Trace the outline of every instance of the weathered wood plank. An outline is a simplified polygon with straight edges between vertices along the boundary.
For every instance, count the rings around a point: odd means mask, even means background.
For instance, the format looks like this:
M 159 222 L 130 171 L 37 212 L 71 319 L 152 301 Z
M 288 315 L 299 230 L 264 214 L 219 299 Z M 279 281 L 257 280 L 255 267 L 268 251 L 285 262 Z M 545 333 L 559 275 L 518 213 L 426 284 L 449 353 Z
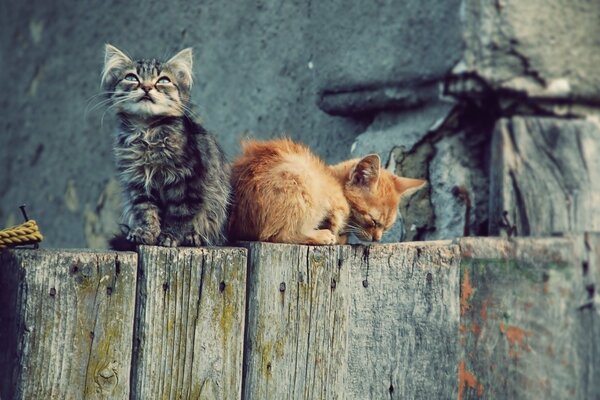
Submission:
M 591 121 L 533 117 L 513 117 L 500 119 L 493 134 L 491 149 L 490 204 L 489 234 L 496 235 L 502 232 L 502 213 L 507 210 L 510 223 L 515 225 L 520 236 L 549 236 L 557 233 L 595 231 L 600 231 L 600 156 L 600 127 Z
M 247 249 L 237 248 L 181 248 L 175 249 L 141 246 L 139 250 L 139 271 L 132 381 L 132 399 L 235 399 L 240 397 L 241 389 L 246 280 Z
M 247 321 L 245 338 L 244 399 L 321 399 L 344 398 L 343 379 L 346 361 L 346 343 L 349 291 L 348 267 L 349 246 L 315 247 L 265 243 L 248 243 L 250 260 L 248 272 Z
M 13 250 L 0 253 L 0 280 L 2 287 L 0 294 L 0 342 L 4 348 L 0 353 L 0 398 L 5 399 L 99 399 L 128 398 L 130 392 L 129 377 L 131 362 L 131 346 L 133 334 L 134 306 L 137 256 L 133 253 L 121 253 L 92 251 L 40 250 Z
M 584 293 L 580 259 L 573 240 L 562 238 L 537 239 L 525 238 L 512 241 L 489 238 L 465 238 L 460 240 L 462 260 L 461 269 L 461 313 L 460 338 L 462 355 L 459 372 L 459 398 L 562 399 L 587 399 L 580 384 L 582 376 L 581 341 L 586 335 L 581 329 L 578 309 Z
M 245 359 L 244 399 L 381 398 L 428 398 L 447 397 L 456 393 L 459 267 L 458 248 L 447 242 L 362 246 L 309 247 L 260 243 L 249 244 L 250 252 Z
M 579 308 L 579 314 L 581 327 L 580 348 L 582 370 L 581 374 L 580 397 L 587 399 L 600 399 L 600 233 L 588 233 L 584 235 L 582 254 L 582 265 L 584 272 L 585 295 Z
M 459 320 L 459 261 L 458 247 L 447 242 L 417 242 L 353 248 L 349 261 L 350 273 L 349 289 L 351 294 L 348 341 L 348 362 L 347 379 L 342 389 L 348 399 L 422 399 L 455 398 L 457 390 L 457 372 L 458 360 L 457 335 Z

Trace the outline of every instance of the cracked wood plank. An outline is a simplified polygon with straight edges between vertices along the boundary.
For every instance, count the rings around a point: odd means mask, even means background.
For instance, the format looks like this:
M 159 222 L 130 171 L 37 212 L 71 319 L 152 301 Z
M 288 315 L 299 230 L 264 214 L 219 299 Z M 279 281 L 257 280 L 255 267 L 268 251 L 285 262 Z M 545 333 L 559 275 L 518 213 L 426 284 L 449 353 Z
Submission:
M 497 398 L 516 399 L 587 399 L 583 385 L 585 378 L 582 372 L 588 362 L 583 357 L 587 340 L 598 341 L 582 330 L 580 305 L 584 296 L 581 262 L 574 240 L 566 238 L 519 238 L 511 241 L 495 238 L 464 238 L 459 240 L 461 252 L 461 307 L 460 346 L 462 350 L 459 377 L 459 399 Z
M 0 253 L 0 280 L 2 287 L 0 294 L 0 340 L 5 350 L 0 353 L 0 398 L 7 399 L 100 399 L 128 398 L 130 393 L 129 378 L 131 363 L 131 345 L 133 333 L 136 264 L 137 256 L 133 253 L 118 253 L 105 251 L 65 250 L 11 250 Z
M 136 311 L 136 324 L 132 376 L 132 399 L 163 399 L 182 398 L 205 399 L 232 399 L 239 398 L 241 390 L 244 320 L 245 314 L 246 270 L 246 248 L 179 248 L 175 249 L 146 246 L 139 246 L 140 265 Z
M 246 244 L 249 249 L 247 324 L 245 338 L 244 399 L 332 399 L 343 398 L 343 377 L 346 361 L 346 340 L 349 296 L 348 287 L 348 267 L 349 246 L 315 247 L 254 242 Z
M 434 242 L 391 245 L 314 247 L 250 242 L 250 260 L 248 289 L 244 399 L 298 399 L 437 398 L 456 393 L 458 306 L 458 248 L 447 242 Z
M 458 247 L 447 241 L 433 242 L 419 242 L 353 247 L 349 261 L 350 273 L 349 293 L 351 297 L 349 311 L 347 376 L 342 390 L 348 399 L 404 399 L 415 398 L 430 399 L 455 397 L 457 390 L 457 369 L 458 361 L 457 334 L 459 319 L 459 261 Z
M 502 232 L 502 213 L 507 210 L 510 223 L 515 225 L 519 236 L 546 236 L 569 232 L 600 231 L 600 157 L 600 126 L 593 121 L 540 117 L 513 117 L 499 119 L 494 132 L 491 146 L 490 203 L 489 232 L 495 236 Z

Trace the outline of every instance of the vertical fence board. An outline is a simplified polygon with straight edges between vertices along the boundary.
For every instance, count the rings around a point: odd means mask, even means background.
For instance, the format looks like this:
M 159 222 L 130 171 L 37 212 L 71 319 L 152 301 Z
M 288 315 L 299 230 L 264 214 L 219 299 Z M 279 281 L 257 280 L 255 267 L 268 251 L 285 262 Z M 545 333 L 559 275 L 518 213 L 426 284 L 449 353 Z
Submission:
M 250 253 L 246 332 L 245 341 L 244 399 L 326 399 L 343 397 L 344 389 L 342 380 L 346 361 L 346 336 L 348 297 L 348 266 L 346 262 L 350 250 L 349 246 L 314 247 L 264 243 L 248 243 Z
M 354 247 L 350 261 L 351 276 L 350 283 L 351 302 L 348 341 L 348 377 L 344 388 L 348 399 L 397 399 L 418 398 L 425 399 L 456 397 L 458 360 L 457 337 L 459 318 L 459 262 L 458 247 L 447 242 L 422 242 Z
M 600 399 L 600 393 L 600 232 L 585 234 L 583 243 L 582 266 L 584 270 L 585 297 L 583 297 L 582 302 L 578 309 L 581 326 L 581 333 L 578 339 L 581 343 L 580 351 L 582 368 L 581 377 L 581 398 L 590 399 Z
M 234 399 L 240 396 L 241 388 L 246 279 L 246 250 L 239 248 L 181 248 L 175 249 L 141 246 L 139 250 L 140 266 L 136 312 L 136 325 L 132 381 L 133 399 Z
M 128 398 L 130 390 L 129 380 L 136 280 L 136 255 L 132 253 L 77 251 L 10 250 L 0 253 L 0 280 L 2 287 L 0 294 L 0 340 L 7 350 L 0 352 L 0 396 L 4 399 L 98 399 Z
M 580 383 L 582 361 L 580 357 L 582 333 L 578 315 L 583 293 L 581 265 L 572 240 L 564 238 L 506 240 L 487 238 L 466 238 L 460 240 L 462 258 L 461 273 L 461 347 L 463 351 L 459 374 L 459 398 L 502 398 L 525 399 L 557 398 L 585 399 Z

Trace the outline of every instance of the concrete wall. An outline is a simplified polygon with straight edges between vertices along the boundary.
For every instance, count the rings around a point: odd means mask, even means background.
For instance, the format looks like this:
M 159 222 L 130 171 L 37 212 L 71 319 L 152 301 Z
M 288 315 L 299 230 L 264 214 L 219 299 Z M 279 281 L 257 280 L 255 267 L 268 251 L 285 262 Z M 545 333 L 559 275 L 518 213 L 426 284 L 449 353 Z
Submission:
M 403 175 L 428 179 L 431 185 L 402 204 L 403 219 L 386 237 L 387 241 L 434 239 L 488 233 L 489 152 L 491 131 L 499 117 L 517 114 L 547 114 L 583 118 L 596 115 L 599 82 L 593 66 L 599 64 L 598 24 L 600 6 L 596 2 L 556 0 L 523 4 L 517 0 L 483 3 L 472 0 L 433 1 L 323 2 L 304 1 L 182 2 L 163 3 L 152 1 L 133 3 L 64 0 L 60 2 L 31 1 L 6 3 L 0 16 L 0 58 L 3 62 L 5 83 L 0 100 L 2 113 L 0 143 L 0 227 L 20 222 L 17 206 L 26 202 L 46 235 L 46 246 L 103 246 L 116 227 L 120 193 L 115 181 L 111 147 L 114 117 L 98 106 L 103 43 L 110 42 L 136 56 L 166 56 L 186 46 L 194 46 L 196 83 L 192 96 L 207 127 L 216 133 L 230 157 L 236 154 L 240 137 L 268 138 L 284 134 L 303 141 L 329 162 L 378 151 L 387 167 Z

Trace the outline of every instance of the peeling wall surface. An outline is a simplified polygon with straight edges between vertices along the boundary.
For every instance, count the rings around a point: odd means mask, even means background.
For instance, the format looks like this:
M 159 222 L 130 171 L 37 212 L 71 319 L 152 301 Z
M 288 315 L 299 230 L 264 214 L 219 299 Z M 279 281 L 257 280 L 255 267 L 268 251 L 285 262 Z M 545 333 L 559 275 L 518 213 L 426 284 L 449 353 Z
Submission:
M 271 138 L 285 135 L 305 142 L 329 163 L 373 152 L 380 153 L 385 167 L 405 176 L 428 179 L 430 185 L 402 202 L 400 222 L 383 238 L 387 241 L 439 239 L 487 234 L 501 216 L 489 214 L 489 188 L 495 171 L 509 170 L 492 164 L 490 153 L 491 136 L 498 119 L 515 115 L 553 117 L 568 125 L 568 118 L 595 120 L 600 88 L 597 67 L 600 63 L 600 2 L 577 0 L 479 2 L 474 0 L 378 2 L 308 1 L 178 2 L 166 4 L 151 1 L 136 3 L 32 0 L 28 2 L 6 2 L 0 15 L 0 56 L 7 81 L 0 97 L 2 135 L 0 139 L 0 228 L 21 222 L 18 205 L 25 203 L 45 234 L 47 247 L 102 247 L 117 228 L 120 194 L 115 178 L 111 146 L 115 119 L 102 103 L 99 85 L 104 43 L 111 43 L 135 56 L 164 58 L 188 45 L 195 49 L 193 100 L 206 127 L 216 134 L 231 159 L 236 155 L 241 137 Z

